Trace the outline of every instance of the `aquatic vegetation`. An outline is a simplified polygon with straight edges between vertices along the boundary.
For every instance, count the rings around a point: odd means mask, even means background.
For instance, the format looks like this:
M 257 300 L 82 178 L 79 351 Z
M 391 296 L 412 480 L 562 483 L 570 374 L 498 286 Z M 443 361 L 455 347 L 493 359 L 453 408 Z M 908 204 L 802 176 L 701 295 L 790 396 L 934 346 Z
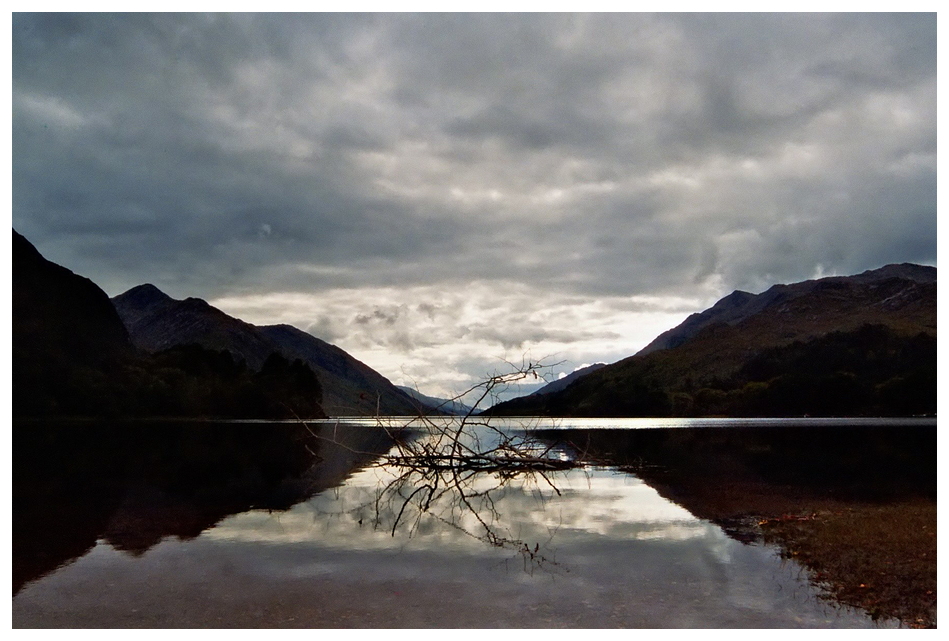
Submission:
M 825 590 L 826 595 L 838 602 L 864 608 L 874 617 L 896 617 L 909 627 L 936 627 L 936 501 L 911 500 L 890 504 L 870 504 L 839 506 L 802 515 L 784 515 L 763 519 L 759 522 L 766 541 L 781 544 L 784 554 L 811 569 L 811 580 Z

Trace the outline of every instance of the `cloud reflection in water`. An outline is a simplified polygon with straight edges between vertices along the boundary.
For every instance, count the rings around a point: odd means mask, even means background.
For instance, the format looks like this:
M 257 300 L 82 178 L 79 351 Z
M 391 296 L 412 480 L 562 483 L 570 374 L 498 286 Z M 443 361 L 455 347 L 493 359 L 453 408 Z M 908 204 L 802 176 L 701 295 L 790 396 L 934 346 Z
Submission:
M 686 510 L 663 498 L 653 489 L 632 475 L 606 469 L 586 468 L 557 473 L 551 480 L 560 491 L 560 496 L 549 486 L 543 487 L 522 478 L 514 479 L 495 496 L 496 507 L 502 521 L 499 525 L 530 545 L 551 540 L 557 546 L 582 537 L 601 536 L 621 540 L 683 540 L 707 535 L 718 528 L 695 518 Z M 387 527 L 372 527 L 372 503 L 389 475 L 382 468 L 370 468 L 357 473 L 341 487 L 328 490 L 285 512 L 252 511 L 230 517 L 204 535 L 212 539 L 279 544 L 318 542 L 321 547 L 375 549 L 410 547 L 414 549 L 441 548 L 445 547 L 477 549 L 485 546 L 461 530 L 444 523 L 423 523 L 409 541 L 400 532 L 393 537 Z M 469 531 L 476 530 L 472 516 L 459 514 L 458 526 Z M 473 485 L 475 491 L 486 489 L 490 478 Z

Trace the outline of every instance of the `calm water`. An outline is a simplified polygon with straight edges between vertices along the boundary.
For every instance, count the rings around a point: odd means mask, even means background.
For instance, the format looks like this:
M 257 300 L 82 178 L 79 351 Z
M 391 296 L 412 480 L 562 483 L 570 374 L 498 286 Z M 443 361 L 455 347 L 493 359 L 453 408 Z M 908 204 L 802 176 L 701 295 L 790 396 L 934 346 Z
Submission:
M 860 611 L 836 608 L 819 597 L 802 568 L 761 543 L 744 543 L 709 520 L 696 517 L 702 506 L 676 504 L 649 485 L 646 469 L 593 462 L 573 469 L 509 474 L 476 471 L 446 474 L 379 463 L 392 445 L 378 427 L 328 421 L 309 425 L 248 423 L 120 426 L 16 424 L 14 446 L 14 627 L 879 627 Z M 503 434 L 539 428 L 540 444 L 556 460 L 580 457 L 577 438 L 563 440 L 549 436 L 555 430 L 576 437 L 612 428 L 614 437 L 683 429 L 692 434 L 724 423 L 613 421 L 505 421 Z M 731 424 L 739 429 L 840 430 L 898 430 L 935 442 L 934 421 L 816 423 Z M 614 439 L 582 450 L 617 453 L 631 445 Z M 432 436 L 408 431 L 403 436 L 420 448 Z M 492 445 L 504 436 L 481 428 L 476 437 Z M 635 444 L 635 453 L 658 451 L 652 441 Z M 390 421 L 390 431 L 405 425 Z
M 504 430 L 600 429 L 623 430 L 734 427 L 892 427 L 935 427 L 937 420 L 933 417 L 878 418 L 874 417 L 841 418 L 833 417 L 807 418 L 555 418 L 533 417 L 483 417 L 475 416 L 468 420 L 476 424 L 481 421 Z M 331 425 L 343 423 L 352 425 L 398 427 L 416 425 L 419 419 L 414 416 L 382 418 L 346 417 L 312 421 L 314 425 Z M 434 424 L 451 425 L 458 420 L 453 417 L 430 417 L 425 420 Z M 253 423 L 259 421 L 238 421 Z

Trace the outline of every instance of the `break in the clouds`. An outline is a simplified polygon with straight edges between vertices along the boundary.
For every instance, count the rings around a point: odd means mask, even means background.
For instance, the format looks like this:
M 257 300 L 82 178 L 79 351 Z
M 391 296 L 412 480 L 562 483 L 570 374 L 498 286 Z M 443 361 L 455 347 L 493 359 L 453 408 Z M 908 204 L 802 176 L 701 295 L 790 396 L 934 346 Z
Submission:
M 290 322 L 343 347 L 399 383 L 414 382 L 426 393 L 445 393 L 528 353 L 567 361 L 566 368 L 628 356 L 669 327 L 737 287 L 758 292 L 767 285 L 906 262 L 936 263 L 936 14 L 330 14 L 282 15 L 13 14 L 13 225 L 51 259 L 93 279 L 112 295 L 149 281 L 176 297 L 200 296 L 253 323 Z

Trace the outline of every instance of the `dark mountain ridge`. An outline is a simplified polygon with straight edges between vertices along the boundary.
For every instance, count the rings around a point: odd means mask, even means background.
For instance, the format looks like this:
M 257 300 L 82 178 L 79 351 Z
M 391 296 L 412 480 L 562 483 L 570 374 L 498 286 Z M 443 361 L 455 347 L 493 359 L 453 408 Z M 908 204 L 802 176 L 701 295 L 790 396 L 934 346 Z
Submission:
M 559 393 L 515 399 L 491 408 L 490 413 L 509 415 L 618 416 L 674 416 L 893 415 L 935 413 L 936 268 L 905 264 L 888 266 L 851 277 L 832 277 L 788 285 L 777 285 L 758 295 L 736 292 L 663 334 L 637 354 L 582 377 Z
M 133 288 L 113 298 L 112 302 L 126 326 L 134 346 L 149 352 L 155 352 L 175 346 L 194 344 L 213 350 L 226 351 L 255 371 L 260 369 L 270 354 L 276 352 L 291 360 L 299 359 L 312 368 L 322 382 L 324 408 L 330 415 L 414 415 L 429 409 L 397 388 L 385 377 L 339 348 L 289 325 L 256 326 L 231 316 L 198 298 L 172 299 L 150 283 Z
M 38 415 L 59 412 L 85 411 L 95 404 L 77 378 L 101 379 L 113 376 L 132 358 L 134 351 L 128 333 L 105 293 L 90 280 L 45 259 L 27 239 L 13 230 L 12 253 L 12 321 L 13 410 L 15 415 Z
M 113 298 L 112 302 L 129 333 L 133 343 L 137 348 L 150 352 L 155 352 L 180 345 L 197 344 L 208 349 L 227 351 L 245 362 L 250 369 L 259 370 L 269 355 L 278 350 L 276 345 L 262 336 L 255 326 L 230 316 L 201 299 L 193 298 L 178 300 L 169 297 L 152 284 L 145 284 L 133 288 Z
M 717 323 L 736 325 L 772 306 L 786 304 L 793 300 L 815 293 L 836 291 L 840 292 L 862 285 L 872 288 L 883 284 L 887 281 L 898 283 L 897 290 L 914 289 L 910 282 L 922 286 L 936 284 L 936 268 L 906 263 L 889 265 L 852 276 L 836 276 L 804 281 L 789 285 L 775 285 L 758 295 L 738 290 L 721 299 L 707 310 L 689 316 L 682 324 L 663 333 L 636 354 L 641 355 L 678 346 L 707 327 Z M 839 324 L 841 320 L 836 316 L 827 317 L 828 323 Z
M 101 363 L 132 352 L 128 333 L 105 293 L 90 280 L 45 259 L 27 239 L 13 230 L 12 257 L 14 266 L 13 279 L 14 331 L 21 339 L 13 348 L 25 347 L 40 337 L 48 348 L 62 350 L 78 361 L 85 363 Z
M 227 352 L 201 348 L 196 345 L 182 345 L 148 354 L 137 350 L 109 297 L 95 283 L 43 258 L 35 247 L 13 230 L 13 414 L 17 417 L 233 417 L 256 418 L 323 417 L 320 383 L 311 369 L 299 361 L 291 362 L 272 351 L 257 371 L 251 372 Z M 162 304 L 155 288 L 142 290 L 133 301 L 139 309 L 147 302 Z

